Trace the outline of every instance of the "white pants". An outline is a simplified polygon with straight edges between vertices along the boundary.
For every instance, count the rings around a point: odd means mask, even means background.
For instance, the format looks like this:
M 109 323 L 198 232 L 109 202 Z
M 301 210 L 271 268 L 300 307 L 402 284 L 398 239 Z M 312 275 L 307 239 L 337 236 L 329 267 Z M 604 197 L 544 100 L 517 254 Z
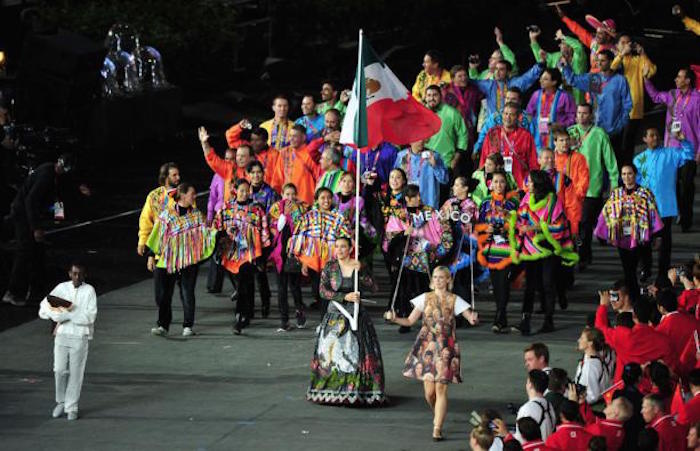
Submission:
M 87 337 L 71 337 L 63 335 L 57 335 L 55 339 L 54 350 L 54 363 L 55 381 L 56 403 L 64 403 L 64 412 L 77 412 L 88 352 L 88 341 Z

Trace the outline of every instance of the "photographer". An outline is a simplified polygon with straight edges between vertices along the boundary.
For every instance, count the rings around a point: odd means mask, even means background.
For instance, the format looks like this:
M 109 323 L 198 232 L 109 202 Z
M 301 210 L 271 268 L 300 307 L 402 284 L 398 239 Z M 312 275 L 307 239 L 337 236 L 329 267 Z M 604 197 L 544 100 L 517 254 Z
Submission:
M 692 264 L 692 271 L 689 271 L 689 265 L 685 265 L 675 268 L 671 268 L 668 272 L 668 277 L 674 286 L 679 279 L 684 288 L 683 292 L 679 295 L 677 302 L 679 311 L 694 312 L 696 318 L 700 319 L 700 311 L 697 307 L 698 302 L 700 302 L 700 262 L 696 262 Z
M 603 334 L 600 330 L 586 327 L 582 332 L 578 340 L 578 349 L 584 353 L 583 357 L 579 362 L 577 367 L 575 380 L 576 384 L 586 388 L 585 399 L 587 403 L 592 405 L 600 399 L 601 395 L 606 388 L 610 386 L 612 376 L 609 368 L 605 366 L 601 358 L 601 353 L 603 353 L 606 347 L 605 338 Z

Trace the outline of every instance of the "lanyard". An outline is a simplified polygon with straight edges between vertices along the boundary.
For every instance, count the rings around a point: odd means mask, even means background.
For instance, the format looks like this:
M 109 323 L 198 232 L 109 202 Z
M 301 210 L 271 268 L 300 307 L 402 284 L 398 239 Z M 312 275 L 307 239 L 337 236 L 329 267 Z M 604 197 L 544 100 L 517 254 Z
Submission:
M 369 162 L 370 158 L 368 155 L 364 155 L 363 157 L 365 168 L 365 170 L 374 169 L 376 169 L 378 160 L 380 156 L 381 152 L 381 149 L 377 149 L 375 155 L 372 159 L 372 164 L 371 169 L 368 165 L 368 160 Z
M 685 109 L 690 101 L 691 93 L 690 89 L 685 97 L 681 94 L 680 100 L 685 100 L 679 114 L 678 113 L 677 105 L 679 98 L 675 95 L 681 92 L 678 90 L 674 90 L 672 95 L 673 95 L 672 115 L 674 120 L 678 118 L 683 116 Z
M 537 128 L 539 133 L 539 121 L 541 121 L 543 111 L 549 110 L 549 114 L 547 117 L 549 124 L 556 122 L 556 111 L 558 104 L 561 90 L 557 89 L 553 95 L 549 95 L 542 90 L 539 93 L 539 100 L 537 106 L 536 116 L 538 121 Z M 540 142 L 543 146 L 551 147 L 552 143 L 551 133 L 548 133 L 547 136 L 539 136 Z
M 406 156 L 406 170 L 409 180 L 415 180 L 417 181 L 420 176 L 425 160 L 419 155 L 420 158 L 418 168 L 418 173 L 415 178 L 412 177 L 413 173 L 412 172 L 412 161 L 414 155 L 409 149 Z
M 291 182 L 291 177 L 294 163 L 296 156 L 296 152 L 290 148 L 285 148 L 283 156 L 283 167 L 285 179 L 285 183 Z
M 274 121 L 271 127 L 271 142 L 274 147 L 279 149 L 283 148 L 286 144 L 287 136 L 287 124 L 285 123 L 275 124 Z M 283 129 L 282 133 L 279 132 Z
M 501 129 L 500 152 L 503 156 L 510 156 L 515 154 L 515 145 L 508 137 L 504 127 Z M 508 146 L 508 150 L 507 154 L 505 151 L 504 143 Z
M 507 81 L 502 82 L 503 87 L 500 82 L 496 80 L 496 86 L 497 90 L 496 95 L 496 110 L 501 111 L 505 103 L 505 92 L 507 92 L 508 86 Z

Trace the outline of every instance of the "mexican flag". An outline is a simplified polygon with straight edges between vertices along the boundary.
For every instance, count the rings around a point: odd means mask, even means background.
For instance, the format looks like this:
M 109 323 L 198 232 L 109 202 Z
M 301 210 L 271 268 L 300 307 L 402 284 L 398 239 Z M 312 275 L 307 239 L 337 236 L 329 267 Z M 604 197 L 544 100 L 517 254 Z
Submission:
M 440 130 L 441 123 L 440 117 L 414 99 L 409 91 L 388 67 L 379 58 L 368 42 L 363 38 L 362 29 L 360 31 L 357 69 L 351 95 L 341 131 L 340 142 L 359 148 L 373 148 L 383 141 L 398 145 L 402 145 L 428 138 Z

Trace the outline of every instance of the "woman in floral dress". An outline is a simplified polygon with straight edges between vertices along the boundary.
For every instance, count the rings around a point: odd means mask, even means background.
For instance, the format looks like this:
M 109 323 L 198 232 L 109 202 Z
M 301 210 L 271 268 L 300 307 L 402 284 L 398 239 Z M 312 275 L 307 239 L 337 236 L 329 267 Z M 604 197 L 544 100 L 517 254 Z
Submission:
M 354 272 L 360 270 L 359 282 L 368 288 L 376 288 L 371 278 L 360 269 L 360 262 L 350 258 L 351 240 L 341 236 L 335 242 L 336 259 L 331 260 L 324 266 L 321 276 L 320 295 L 330 303 L 327 311 L 322 320 L 311 365 L 312 373 L 310 385 L 307 394 L 307 400 L 321 404 L 371 406 L 376 406 L 385 403 L 383 363 L 379 344 L 376 333 L 369 315 L 360 306 L 357 331 L 351 330 L 350 320 L 335 306 L 334 301 L 342 305 L 347 312 L 353 312 L 353 303 L 360 302 L 360 293 L 354 290 Z
M 411 300 L 414 308 L 408 318 L 398 318 L 393 311 L 387 311 L 384 318 L 402 326 L 410 326 L 423 316 L 423 324 L 411 351 L 405 361 L 403 376 L 423 381 L 425 397 L 434 414 L 432 439 L 438 441 L 443 439 L 442 428 L 447 412 L 447 395 L 448 383 L 461 383 L 460 360 L 460 352 L 455 333 L 455 316 L 461 315 L 472 325 L 478 324 L 478 315 L 464 299 L 450 292 L 452 281 L 449 269 L 440 265 L 433 270 L 431 287 L 432 291 L 423 294 Z

